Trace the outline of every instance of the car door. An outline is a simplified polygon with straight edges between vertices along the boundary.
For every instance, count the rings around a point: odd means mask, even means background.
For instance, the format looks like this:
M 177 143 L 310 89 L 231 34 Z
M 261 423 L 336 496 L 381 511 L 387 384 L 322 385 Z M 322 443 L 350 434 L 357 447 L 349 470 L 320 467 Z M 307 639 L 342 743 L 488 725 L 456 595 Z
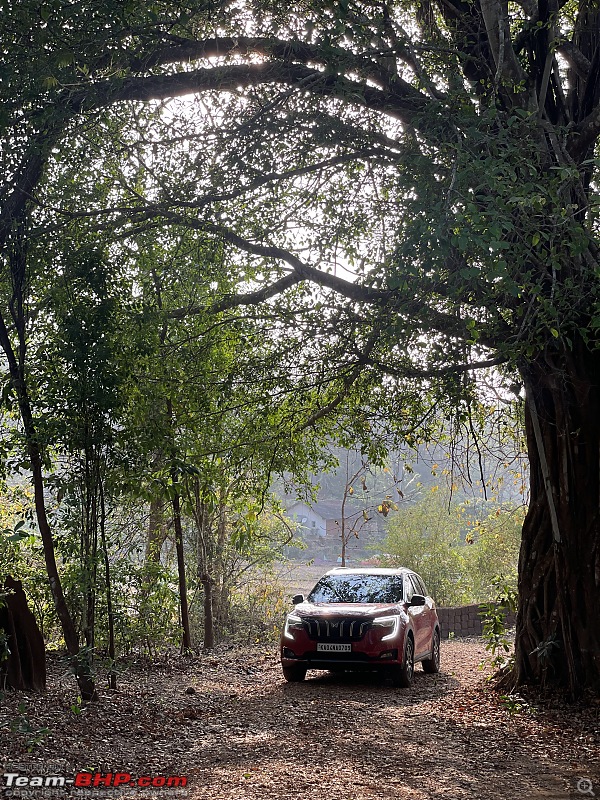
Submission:
M 412 574 L 411 579 L 418 593 L 425 597 L 426 603 L 421 612 L 422 630 L 424 638 L 423 643 L 423 652 L 430 650 L 437 616 L 433 599 L 429 596 L 423 580 L 417 574 Z
M 415 656 L 419 656 L 427 652 L 430 648 L 431 635 L 429 614 L 430 608 L 427 604 L 423 606 L 412 606 L 410 603 L 414 594 L 421 594 L 420 588 L 410 573 L 405 574 L 405 586 L 404 590 L 406 600 L 409 604 L 408 609 L 408 613 L 412 620 L 415 639 Z

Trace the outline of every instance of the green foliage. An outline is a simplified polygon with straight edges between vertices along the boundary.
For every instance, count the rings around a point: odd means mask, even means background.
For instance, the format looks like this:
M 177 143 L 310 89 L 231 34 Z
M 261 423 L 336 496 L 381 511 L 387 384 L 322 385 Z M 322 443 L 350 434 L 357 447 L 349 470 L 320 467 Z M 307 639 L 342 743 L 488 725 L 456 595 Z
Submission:
M 27 752 L 31 752 L 42 743 L 45 738 L 51 733 L 49 727 L 37 727 L 31 721 L 28 715 L 28 710 L 25 702 L 20 702 L 18 708 L 19 716 L 10 722 L 10 728 L 11 732 L 22 737 Z
M 493 599 L 489 602 L 481 604 L 480 609 L 483 620 L 483 637 L 486 642 L 486 650 L 492 654 L 492 664 L 496 667 L 504 667 L 507 662 L 506 655 L 512 650 L 512 642 L 507 630 L 506 619 L 506 614 L 515 614 L 517 609 L 517 594 L 513 586 L 501 576 L 496 576 L 494 583 L 496 593 Z
M 247 577 L 240 577 L 231 594 L 229 611 L 226 624 L 220 633 L 230 640 L 242 643 L 273 642 L 277 640 L 281 631 L 281 621 L 289 607 L 289 600 L 285 585 L 280 579 L 272 565 L 254 569 Z
M 502 575 L 506 591 L 515 591 L 517 584 L 517 569 L 521 539 L 521 532 L 525 510 L 524 506 L 517 506 L 492 501 L 488 503 L 480 503 L 478 507 L 466 507 L 465 516 L 470 512 L 476 515 L 469 520 L 469 529 L 464 538 L 468 548 L 467 558 L 471 596 L 475 602 L 493 599 L 498 593 L 498 575 Z
M 239 506 L 222 507 L 219 512 L 219 526 L 194 530 L 196 536 L 202 535 L 201 548 L 197 554 L 199 568 L 208 568 L 212 586 L 215 635 L 217 640 L 242 638 L 246 641 L 258 641 L 270 636 L 279 625 L 281 608 L 284 603 L 284 591 L 275 571 L 275 563 L 282 559 L 283 549 L 292 541 L 293 530 L 277 511 L 270 509 L 258 513 L 245 498 L 235 498 Z M 194 619 L 197 643 L 206 631 L 202 617 L 203 589 L 198 585 L 194 605 Z
M 58 622 L 49 586 L 42 545 L 38 533 L 31 527 L 32 505 L 32 492 L 30 487 L 21 481 L 10 484 L 4 483 L 0 484 L 0 526 L 5 526 L 0 532 L 0 586 L 8 575 L 22 582 L 29 606 L 46 641 L 56 642 L 60 635 L 58 631 Z
M 85 451 L 92 447 L 101 448 L 113 435 L 108 421 L 117 415 L 124 398 L 119 394 L 129 365 L 129 342 L 123 338 L 125 323 L 124 301 L 112 276 L 107 257 L 99 243 L 62 242 L 66 252 L 54 254 L 62 269 L 54 285 L 48 287 L 46 330 L 40 325 L 41 342 L 33 362 L 43 368 L 41 384 L 38 389 L 38 401 L 44 409 L 42 429 L 54 445 L 60 444 L 69 452 Z
M 439 605 L 460 605 L 468 600 L 468 586 L 466 578 L 464 547 L 461 540 L 461 520 L 456 504 L 449 508 L 448 497 L 437 491 L 431 491 L 422 500 L 403 508 L 390 519 L 387 537 L 383 546 L 395 565 L 408 567 L 421 575 L 431 595 Z
M 137 653 L 145 653 L 152 656 L 176 646 L 179 639 L 179 628 L 177 582 L 176 576 L 171 569 L 159 563 L 151 562 L 136 565 L 131 559 L 122 559 L 113 567 L 113 583 L 115 615 L 115 632 L 119 654 L 126 655 Z M 105 618 L 106 608 L 103 603 L 98 610 L 101 622 L 97 644 L 101 650 L 107 647 Z
M 482 501 L 475 505 L 453 498 L 435 486 L 423 494 L 417 502 L 402 506 L 389 522 L 387 537 L 383 545 L 387 559 L 398 565 L 409 567 L 420 574 L 436 603 L 449 606 L 495 599 L 498 593 L 497 574 L 504 571 L 507 585 L 516 588 L 516 569 L 520 540 L 519 509 L 503 509 L 498 503 Z
M 75 703 L 71 704 L 70 708 L 72 713 L 76 716 L 80 715 L 81 714 L 83 709 L 81 699 L 79 696 L 75 702 Z
M 509 694 L 504 694 L 500 695 L 500 700 L 503 706 L 511 715 L 521 713 L 535 714 L 537 710 L 528 703 L 517 693 L 511 693 Z
M 11 652 L 9 645 L 9 637 L 4 630 L 0 629 L 0 670 L 2 667 L 3 663 L 7 661 L 10 656 Z M 0 609 L 4 604 L 4 599 L 3 599 L 5 595 L 0 595 Z

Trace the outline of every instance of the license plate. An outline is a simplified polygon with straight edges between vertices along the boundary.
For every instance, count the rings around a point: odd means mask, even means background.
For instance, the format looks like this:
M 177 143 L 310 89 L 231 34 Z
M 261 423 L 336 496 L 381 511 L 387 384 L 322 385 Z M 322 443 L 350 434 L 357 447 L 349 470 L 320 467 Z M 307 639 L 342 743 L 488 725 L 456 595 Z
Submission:
M 351 652 L 352 647 L 350 643 L 317 643 L 317 652 L 342 652 L 344 653 Z

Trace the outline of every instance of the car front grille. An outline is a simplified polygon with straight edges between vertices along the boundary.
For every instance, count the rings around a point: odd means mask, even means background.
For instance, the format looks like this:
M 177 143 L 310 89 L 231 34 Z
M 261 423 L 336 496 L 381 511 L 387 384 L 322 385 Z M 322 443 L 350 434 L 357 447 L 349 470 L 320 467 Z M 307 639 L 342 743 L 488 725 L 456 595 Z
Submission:
M 367 632 L 372 626 L 372 622 L 364 619 L 344 618 L 340 619 L 320 617 L 319 618 L 305 617 L 303 620 L 303 626 L 311 640 L 333 642 L 351 642 L 361 640 Z

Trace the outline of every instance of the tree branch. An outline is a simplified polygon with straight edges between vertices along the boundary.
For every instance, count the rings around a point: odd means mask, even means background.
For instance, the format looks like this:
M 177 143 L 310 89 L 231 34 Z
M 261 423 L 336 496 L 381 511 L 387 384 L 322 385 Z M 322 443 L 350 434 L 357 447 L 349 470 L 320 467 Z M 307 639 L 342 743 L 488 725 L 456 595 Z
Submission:
M 397 378 L 412 378 L 427 379 L 441 377 L 445 375 L 458 374 L 495 367 L 509 362 L 508 356 L 498 356 L 498 357 L 482 361 L 460 364 L 454 364 L 436 369 L 426 370 L 421 370 L 413 368 L 399 369 L 395 368 L 376 360 L 368 359 L 367 364 L 372 366 L 384 373 Z
M 496 79 L 498 84 L 503 80 L 508 81 L 513 85 L 520 84 L 526 77 L 517 58 L 512 45 L 510 28 L 507 11 L 503 0 L 480 0 L 480 5 L 489 43 L 496 67 Z
M 576 161 L 580 157 L 584 156 L 600 135 L 600 103 L 578 124 L 574 128 L 569 138 L 569 144 L 568 148 L 569 152 Z
M 439 310 L 425 301 L 413 296 L 403 296 L 398 289 L 382 290 L 345 280 L 337 276 L 308 265 L 288 250 L 272 245 L 264 245 L 251 242 L 227 228 L 199 220 L 189 219 L 182 215 L 157 209 L 156 213 L 173 222 L 185 225 L 197 230 L 215 233 L 241 250 L 250 254 L 286 263 L 291 267 L 296 278 L 293 282 L 289 275 L 290 286 L 305 280 L 333 291 L 350 300 L 378 307 L 383 315 L 395 314 L 398 319 L 402 316 L 415 318 L 420 316 L 428 328 L 467 342 L 471 340 L 473 335 L 463 318 Z M 244 297 L 250 297 L 250 302 L 257 293 L 253 292 L 246 295 L 232 295 L 220 301 L 219 312 L 229 308 L 244 305 Z M 269 298 L 274 296 L 288 286 L 283 278 L 266 288 Z M 479 342 L 487 347 L 489 338 L 482 333 Z M 177 309 L 174 313 L 180 318 L 185 318 L 185 309 Z M 198 308 L 189 313 L 200 313 L 202 309 Z
M 156 209 L 156 215 L 176 223 L 185 225 L 193 229 L 199 230 L 216 234 L 245 252 L 257 256 L 287 263 L 292 269 L 299 280 L 309 280 L 321 286 L 331 289 L 349 299 L 369 303 L 382 303 L 390 300 L 391 290 L 383 291 L 342 279 L 335 275 L 320 270 L 307 264 L 291 252 L 280 247 L 272 245 L 264 245 L 252 242 L 223 226 L 200 220 L 191 219 L 179 214 L 166 210 Z
M 438 117 L 442 129 L 447 128 L 439 103 L 433 101 L 399 77 L 383 90 L 341 75 L 333 74 L 299 64 L 266 62 L 258 64 L 238 64 L 197 69 L 187 72 L 102 81 L 71 94 L 67 93 L 65 100 L 86 110 L 105 107 L 121 101 L 145 101 L 169 98 L 210 91 L 230 92 L 251 86 L 279 83 L 300 86 L 312 94 L 340 99 L 346 102 L 381 112 L 419 128 L 418 116 L 430 110 Z M 428 124 L 422 126 L 424 134 L 431 133 L 432 123 L 430 118 Z
M 376 327 L 371 333 L 366 343 L 364 350 L 359 356 L 355 366 L 349 374 L 343 379 L 343 387 L 329 403 L 312 413 L 302 425 L 301 431 L 313 425 L 320 419 L 326 416 L 341 404 L 347 395 L 349 391 L 360 375 L 364 367 L 368 362 L 369 355 L 373 350 L 377 342 L 381 332 L 380 328 Z
M 176 309 L 165 314 L 168 319 L 183 319 L 190 316 L 208 313 L 217 313 L 245 305 L 257 305 L 283 292 L 287 289 L 302 282 L 303 278 L 292 272 L 270 284 L 256 291 L 238 295 L 227 295 L 221 299 L 205 306 L 192 306 Z

